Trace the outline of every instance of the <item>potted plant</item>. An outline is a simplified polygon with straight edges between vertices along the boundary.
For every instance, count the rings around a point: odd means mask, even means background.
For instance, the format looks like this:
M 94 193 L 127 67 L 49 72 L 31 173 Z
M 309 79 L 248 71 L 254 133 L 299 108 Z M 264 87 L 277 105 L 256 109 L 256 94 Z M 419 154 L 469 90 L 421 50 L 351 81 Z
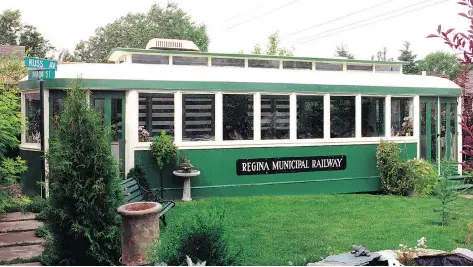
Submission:
M 162 131 L 160 136 L 154 136 L 150 149 L 151 156 L 155 159 L 159 169 L 160 169 L 161 193 L 161 198 L 163 198 L 163 169 L 166 164 L 171 163 L 171 161 L 175 160 L 177 153 L 177 148 L 174 143 L 172 136 L 167 135 L 165 131 Z
M 181 157 L 180 161 L 181 161 L 180 165 L 179 165 L 181 169 L 185 172 L 189 173 L 193 170 L 192 169 L 194 166 L 190 161 L 186 155 L 185 155 Z

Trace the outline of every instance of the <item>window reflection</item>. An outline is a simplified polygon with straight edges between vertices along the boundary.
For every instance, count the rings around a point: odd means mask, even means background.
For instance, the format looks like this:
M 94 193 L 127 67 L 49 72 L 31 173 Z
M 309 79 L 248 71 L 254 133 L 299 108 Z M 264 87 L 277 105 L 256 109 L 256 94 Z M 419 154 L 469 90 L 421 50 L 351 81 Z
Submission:
M 41 143 L 40 130 L 40 125 L 41 121 L 40 112 L 40 93 L 30 93 L 25 95 L 25 109 L 26 113 L 25 115 L 27 120 L 26 139 L 26 143 Z
M 227 94 L 223 94 L 223 140 L 253 140 L 253 95 L 245 95 Z
M 331 134 L 331 138 L 340 138 L 355 137 L 355 96 L 331 96 L 330 98 L 331 112 L 330 110 L 331 118 L 331 129 L 330 127 Z
M 263 140 L 274 139 L 289 139 L 289 96 L 261 95 L 261 137 Z

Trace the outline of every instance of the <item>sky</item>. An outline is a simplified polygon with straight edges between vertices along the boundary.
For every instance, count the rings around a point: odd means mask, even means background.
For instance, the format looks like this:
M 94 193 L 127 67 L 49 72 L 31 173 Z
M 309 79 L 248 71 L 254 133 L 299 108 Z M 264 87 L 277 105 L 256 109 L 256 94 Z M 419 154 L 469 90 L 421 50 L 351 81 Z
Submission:
M 450 48 L 439 39 L 426 39 L 427 34 L 435 33 L 439 24 L 446 28 L 454 28 L 465 30 L 469 25 L 468 20 L 458 15 L 459 12 L 467 12 L 466 8 L 457 4 L 458 0 L 237 0 L 173 0 L 187 12 L 196 23 L 206 24 L 210 39 L 209 52 L 237 53 L 242 50 L 249 53 L 255 44 L 266 45 L 268 36 L 278 30 L 281 37 L 281 46 L 294 49 L 294 56 L 321 57 L 333 57 L 336 47 L 343 44 L 358 59 L 369 59 L 385 46 L 389 57 L 397 58 L 404 42 L 409 41 L 414 52 L 421 59 L 431 52 L 440 51 L 451 52 Z M 83 0 L 79 1 L 65 0 L 0 0 L 0 11 L 8 9 L 20 9 L 23 23 L 34 25 L 56 48 L 73 50 L 76 44 L 94 34 L 95 29 L 131 12 L 145 12 L 155 3 L 165 6 L 168 0 Z

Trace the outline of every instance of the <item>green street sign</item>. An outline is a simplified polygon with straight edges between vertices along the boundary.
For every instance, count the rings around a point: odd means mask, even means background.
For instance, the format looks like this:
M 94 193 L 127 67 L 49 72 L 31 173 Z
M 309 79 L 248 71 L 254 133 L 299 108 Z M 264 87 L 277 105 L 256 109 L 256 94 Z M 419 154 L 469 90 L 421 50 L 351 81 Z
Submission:
M 42 70 L 29 70 L 28 73 L 28 80 L 47 80 L 54 79 L 55 77 L 55 70 L 53 69 L 44 69 Z
M 26 57 L 25 58 L 25 67 L 28 69 L 48 69 L 57 70 L 57 61 L 55 60 L 49 60 L 40 58 Z

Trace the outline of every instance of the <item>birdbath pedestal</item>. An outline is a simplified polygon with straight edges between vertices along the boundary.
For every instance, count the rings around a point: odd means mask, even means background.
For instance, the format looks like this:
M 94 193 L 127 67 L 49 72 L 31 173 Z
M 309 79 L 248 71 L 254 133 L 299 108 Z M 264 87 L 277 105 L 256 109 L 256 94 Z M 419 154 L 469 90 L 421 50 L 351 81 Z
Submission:
M 177 170 L 172 173 L 176 176 L 185 178 L 184 179 L 183 192 L 183 196 L 182 200 L 185 201 L 192 201 L 191 194 L 191 184 L 190 179 L 199 175 L 200 175 L 200 171 L 196 170 L 192 170 L 189 172 L 187 172 L 183 170 Z

